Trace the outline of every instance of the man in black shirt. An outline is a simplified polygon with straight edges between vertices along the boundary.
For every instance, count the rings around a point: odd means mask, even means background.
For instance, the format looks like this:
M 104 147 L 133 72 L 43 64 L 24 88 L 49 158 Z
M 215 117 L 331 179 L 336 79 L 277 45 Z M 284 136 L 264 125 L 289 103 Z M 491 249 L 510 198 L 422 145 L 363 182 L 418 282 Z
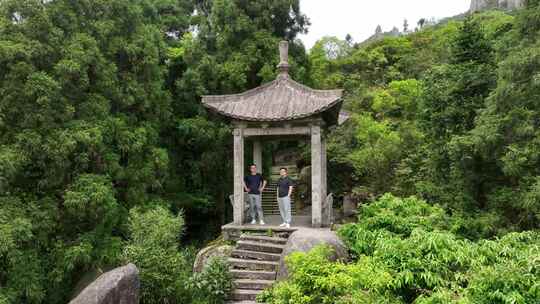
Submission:
M 281 177 L 278 181 L 277 194 L 277 198 L 280 212 L 283 222 L 280 226 L 283 227 L 290 228 L 291 220 L 292 220 L 291 213 L 291 197 L 293 189 L 294 184 L 292 180 L 288 175 L 288 171 L 287 168 L 281 168 L 280 173 Z
M 248 199 L 250 206 L 251 224 L 256 224 L 257 215 L 258 215 L 259 223 L 264 226 L 264 218 L 261 199 L 261 194 L 266 186 L 266 181 L 262 176 L 262 175 L 257 173 L 257 166 L 253 164 L 250 167 L 250 174 L 244 177 L 244 189 L 248 194 Z

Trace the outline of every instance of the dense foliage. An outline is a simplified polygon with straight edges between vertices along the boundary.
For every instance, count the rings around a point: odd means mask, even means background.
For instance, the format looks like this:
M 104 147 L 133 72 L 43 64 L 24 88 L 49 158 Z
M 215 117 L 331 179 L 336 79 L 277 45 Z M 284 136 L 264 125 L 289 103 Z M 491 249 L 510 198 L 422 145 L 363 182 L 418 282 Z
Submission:
M 321 88 L 342 87 L 346 89 L 346 106 L 352 115 L 349 123 L 335 131 L 330 138 L 330 166 L 334 192 L 352 193 L 361 203 L 357 222 L 343 226 L 338 232 L 349 247 L 353 263 L 330 262 L 330 248 L 319 247 L 308 253 L 294 253 L 286 260 L 292 272 L 290 278 L 275 285 L 260 296 L 260 300 L 270 304 L 300 303 L 540 303 L 539 280 L 540 220 L 538 136 L 540 128 L 538 95 L 540 2 L 527 0 L 527 7 L 513 15 L 498 11 L 481 13 L 447 21 L 401 37 L 389 37 L 359 45 L 333 38 L 326 38 L 317 43 L 310 54 L 313 85 Z
M 337 130 L 330 138 L 330 166 L 334 192 L 351 193 L 362 201 L 367 202 L 388 192 L 402 196 L 417 195 L 431 202 L 438 202 L 449 214 L 461 214 L 470 219 L 470 238 L 485 237 L 540 227 L 538 189 L 539 164 L 538 149 L 538 88 L 535 78 L 539 70 L 536 53 L 538 48 L 538 7 L 536 1 L 530 1 L 527 8 L 517 12 L 515 17 L 499 11 L 492 11 L 449 20 L 400 37 L 387 37 L 369 44 L 354 45 L 328 38 L 320 41 L 310 53 L 314 87 L 344 87 L 346 91 L 346 106 L 353 116 L 347 125 Z M 486 226 L 481 233 L 472 227 Z
M 194 247 L 214 237 L 231 215 L 227 198 L 231 188 L 231 135 L 225 122 L 206 113 L 200 103 L 200 95 L 237 93 L 275 78 L 278 40 L 290 40 L 291 74 L 297 80 L 317 88 L 345 88 L 345 108 L 352 114 L 349 122 L 329 135 L 329 180 L 334 194 L 351 194 L 363 204 L 358 222 L 340 230 L 354 257 L 353 264 L 328 262 L 328 248 L 291 256 L 292 277 L 265 294 L 268 303 L 533 303 L 539 301 L 538 255 L 540 219 L 540 1 L 528 0 L 526 8 L 512 15 L 497 10 L 423 26 L 421 30 L 358 44 L 327 36 L 308 53 L 295 36 L 306 31 L 310 20 L 301 12 L 298 0 L 54 0 L 0 0 L 0 303 L 65 303 L 98 273 L 131 261 L 141 269 L 142 303 L 222 303 L 232 286 L 227 264 L 216 259 L 200 274 L 190 273 Z
M 220 303 L 228 289 L 226 267 L 218 263 L 199 278 L 208 282 L 193 288 L 185 286 L 191 278 L 191 251 L 186 242 L 198 244 L 215 237 L 230 215 L 227 202 L 231 181 L 229 157 L 231 141 L 229 128 L 219 120 L 208 118 L 200 103 L 200 94 L 230 93 L 254 87 L 273 75 L 277 60 L 276 44 L 284 37 L 292 41 L 309 23 L 296 0 L 265 1 L 125 0 L 81 1 L 1 0 L 0 5 L 0 303 L 65 303 L 98 273 L 127 262 L 134 262 L 141 270 L 143 303 Z M 302 45 L 292 45 L 292 52 L 299 62 L 307 58 Z M 298 64 L 295 73 L 301 77 L 306 73 Z
M 534 232 L 510 233 L 499 239 L 472 242 L 450 231 L 460 222 L 456 219 L 449 220 L 443 209 L 413 197 L 402 199 L 386 194 L 380 200 L 362 208 L 358 224 L 348 224 L 339 231 L 357 260 L 350 264 L 329 261 L 330 248 L 323 246 L 306 253 L 294 253 L 286 260 L 292 272 L 289 280 L 277 284 L 260 297 L 266 303 L 276 304 L 287 303 L 397 303 L 537 303 L 540 299 L 538 256 L 540 252 L 540 233 Z

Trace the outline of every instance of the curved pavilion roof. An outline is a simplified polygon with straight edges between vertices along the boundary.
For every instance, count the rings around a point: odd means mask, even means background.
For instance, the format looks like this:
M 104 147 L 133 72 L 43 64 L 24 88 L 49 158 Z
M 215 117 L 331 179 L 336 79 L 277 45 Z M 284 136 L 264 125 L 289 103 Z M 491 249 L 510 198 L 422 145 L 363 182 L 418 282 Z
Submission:
M 342 101 L 342 90 L 315 90 L 301 84 L 291 79 L 288 74 L 287 49 L 287 43 L 283 41 L 280 45 L 281 61 L 278 67 L 281 71 L 276 80 L 251 90 L 239 94 L 210 96 L 203 96 L 202 102 L 205 107 L 224 116 L 238 120 L 249 121 L 271 122 L 295 120 L 308 117 L 325 112 L 332 112 L 331 116 L 336 116 L 334 120 L 337 122 Z M 328 111 L 332 109 L 336 109 L 336 111 Z

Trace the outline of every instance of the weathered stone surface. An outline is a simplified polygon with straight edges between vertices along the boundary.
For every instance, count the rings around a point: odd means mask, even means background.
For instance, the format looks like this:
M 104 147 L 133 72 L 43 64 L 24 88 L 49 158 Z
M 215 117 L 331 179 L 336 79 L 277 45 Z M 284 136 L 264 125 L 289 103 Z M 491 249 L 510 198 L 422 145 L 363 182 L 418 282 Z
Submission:
M 322 221 L 323 227 L 330 227 L 334 222 L 334 212 L 333 208 L 334 202 L 333 194 L 331 192 L 325 199 L 323 203 L 322 214 Z
M 195 259 L 193 269 L 194 272 L 201 272 L 211 259 L 216 258 L 216 257 L 221 258 L 228 259 L 233 251 L 233 246 L 227 245 L 213 245 L 202 249 L 203 250 L 199 251 Z
M 311 135 L 311 156 L 312 162 L 311 169 L 312 171 L 311 176 L 312 194 L 311 192 L 312 204 L 312 226 L 315 228 L 319 228 L 323 225 L 322 218 L 322 208 L 324 198 L 322 190 L 323 188 L 323 180 L 322 176 L 323 172 L 322 163 L 323 159 L 322 150 L 322 132 L 321 127 L 317 125 L 313 125 Z
M 472 0 L 470 10 L 471 12 L 475 12 L 484 10 L 495 9 L 512 10 L 522 8 L 525 4 L 525 0 Z
M 307 205 L 311 202 L 311 166 L 307 166 L 302 168 L 296 182 L 296 187 L 295 191 L 297 199 L 300 204 L 300 209 Z
M 131 263 L 125 266 L 120 267 L 105 273 L 83 290 L 77 297 L 70 302 L 70 304 L 134 304 L 139 303 L 139 294 L 140 284 L 137 267 Z
M 283 149 L 273 152 L 273 162 L 275 165 L 280 167 L 283 166 L 287 167 L 291 165 L 291 164 L 296 165 L 299 160 L 300 160 L 301 156 L 298 152 L 298 150 L 296 149 Z M 289 174 L 291 173 L 290 171 Z
M 351 194 L 348 194 L 344 196 L 343 201 L 343 213 L 344 217 L 348 217 L 353 216 L 357 214 L 357 208 L 358 210 L 357 202 L 353 197 Z
M 319 245 L 324 244 L 331 246 L 334 250 L 334 255 L 330 259 L 334 261 L 339 260 L 345 261 L 349 259 L 348 250 L 344 244 L 334 231 L 323 229 L 301 228 L 291 234 L 281 256 L 278 274 L 277 275 L 278 280 L 286 279 L 289 274 L 285 260 L 287 256 L 294 252 L 307 252 Z

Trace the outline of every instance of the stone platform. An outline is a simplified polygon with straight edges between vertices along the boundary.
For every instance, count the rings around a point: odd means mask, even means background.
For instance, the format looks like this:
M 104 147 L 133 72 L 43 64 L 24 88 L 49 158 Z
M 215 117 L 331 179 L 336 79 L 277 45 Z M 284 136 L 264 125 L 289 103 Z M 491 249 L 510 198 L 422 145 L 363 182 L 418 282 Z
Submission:
M 291 225 L 290 229 L 278 226 L 282 223 L 281 217 L 278 215 L 269 215 L 265 217 L 265 225 L 260 225 L 258 224 L 254 225 L 247 223 L 243 225 L 236 225 L 232 223 L 222 226 L 222 232 L 225 240 L 231 240 L 235 241 L 239 239 L 240 235 L 244 232 L 268 232 L 270 231 L 279 233 L 280 232 L 287 232 L 291 233 L 301 228 L 308 228 L 312 227 L 312 220 L 311 216 L 293 216 Z

